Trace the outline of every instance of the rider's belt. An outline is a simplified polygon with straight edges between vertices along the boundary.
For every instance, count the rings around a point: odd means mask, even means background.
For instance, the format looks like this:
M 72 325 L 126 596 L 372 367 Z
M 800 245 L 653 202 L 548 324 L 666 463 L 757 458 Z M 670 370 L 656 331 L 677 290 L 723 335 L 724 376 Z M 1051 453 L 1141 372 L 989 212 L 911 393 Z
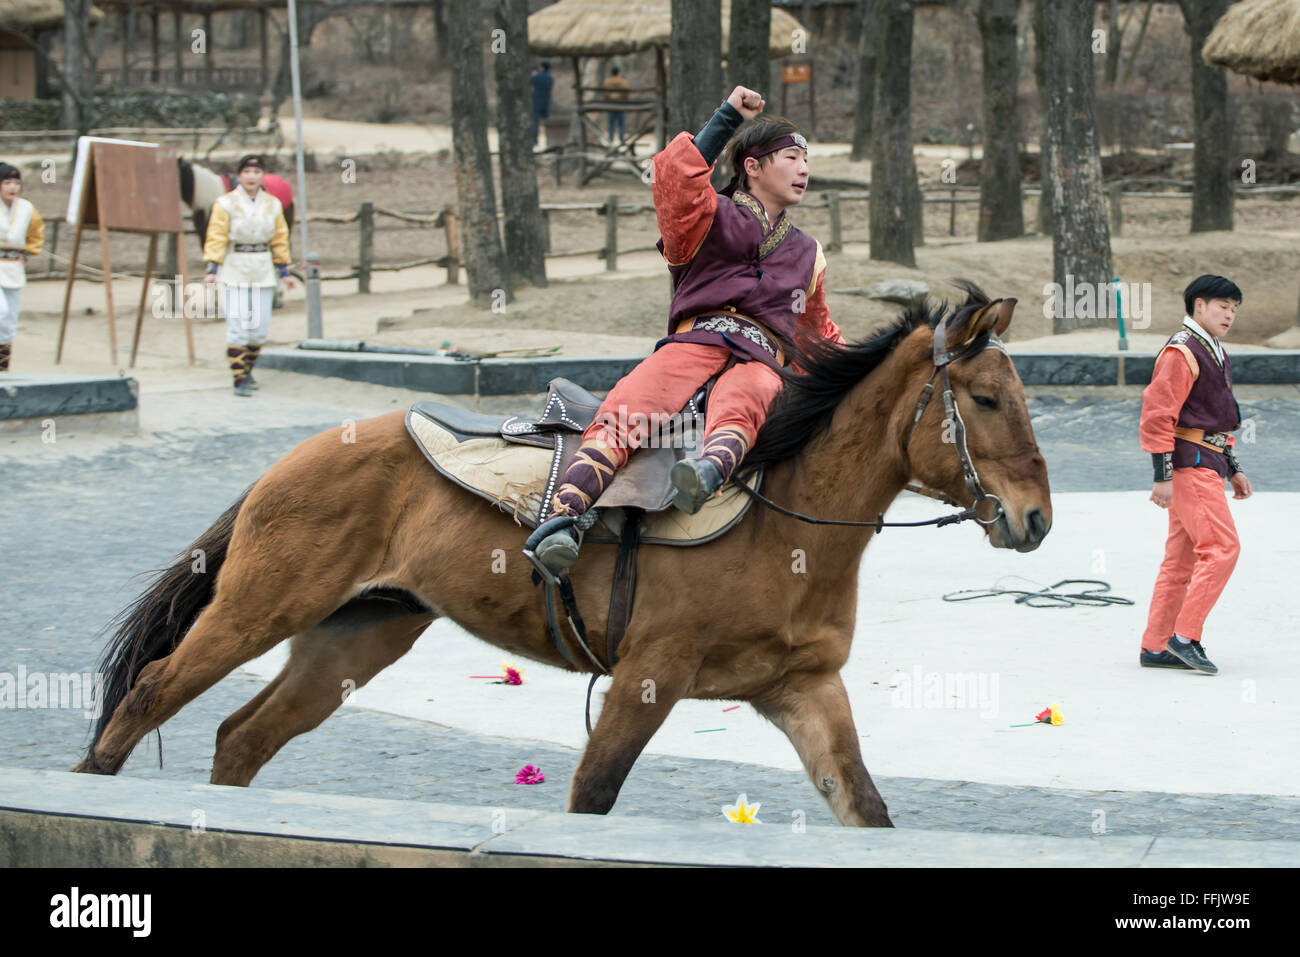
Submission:
M 742 336 L 760 347 L 776 360 L 778 365 L 785 366 L 784 352 L 776 343 L 774 336 L 757 321 L 733 312 L 716 312 L 703 314 L 681 320 L 675 330 L 675 335 L 691 331 L 703 331 Z
M 233 250 L 239 253 L 248 253 L 265 252 L 269 250 L 269 245 L 266 243 L 234 243 Z
M 8 248 L 0 249 L 0 260 L 5 261 L 26 261 L 28 258 L 28 254 L 22 250 Z
M 1175 437 L 1208 449 L 1222 453 L 1229 449 L 1230 434 L 1222 432 L 1206 432 L 1200 428 L 1180 427 L 1175 427 L 1174 432 Z

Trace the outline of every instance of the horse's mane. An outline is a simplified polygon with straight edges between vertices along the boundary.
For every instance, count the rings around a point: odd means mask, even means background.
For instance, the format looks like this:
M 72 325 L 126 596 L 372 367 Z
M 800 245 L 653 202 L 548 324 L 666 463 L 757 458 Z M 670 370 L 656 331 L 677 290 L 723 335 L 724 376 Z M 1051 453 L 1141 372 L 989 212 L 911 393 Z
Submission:
M 753 449 L 744 458 L 738 477 L 746 475 L 759 465 L 772 463 L 794 456 L 828 427 L 835 410 L 851 389 L 876 369 L 911 332 L 924 324 L 933 329 L 946 317 L 950 317 L 950 336 L 955 339 L 965 322 L 990 300 L 974 282 L 958 279 L 952 283 L 966 293 L 966 299 L 953 309 L 945 300 L 927 297 L 913 303 L 898 318 L 861 340 L 841 346 L 820 338 L 800 338 L 798 356 L 792 361 L 805 371 L 801 374 L 787 369 L 782 371 L 783 386 L 756 438 Z

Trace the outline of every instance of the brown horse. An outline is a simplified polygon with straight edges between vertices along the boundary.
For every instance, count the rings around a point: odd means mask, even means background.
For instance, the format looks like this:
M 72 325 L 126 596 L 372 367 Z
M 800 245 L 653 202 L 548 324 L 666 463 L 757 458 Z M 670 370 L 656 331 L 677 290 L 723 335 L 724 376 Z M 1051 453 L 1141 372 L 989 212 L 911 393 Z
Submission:
M 202 574 L 190 550 L 125 611 L 105 658 L 106 702 L 87 755 L 74 770 L 116 774 L 140 739 L 241 664 L 291 638 L 287 665 L 262 691 L 223 722 L 217 733 L 211 783 L 245 786 L 289 739 L 317 726 L 340 705 L 347 682 L 358 688 L 404 654 L 432 621 L 445 615 L 478 637 L 520 656 L 574 671 L 554 646 L 521 546 L 524 532 L 510 517 L 435 473 L 407 435 L 399 412 L 309 437 L 275 465 L 192 546 L 206 556 Z M 854 633 L 859 562 L 873 532 L 872 528 L 806 524 L 755 503 L 731 532 L 700 547 L 642 549 L 634 610 L 601 712 L 570 787 L 570 812 L 606 813 L 646 744 L 680 698 L 743 700 L 784 731 L 842 825 L 892 826 L 864 762 L 840 673 Z M 994 547 L 1034 549 L 1050 528 L 1051 511 L 1046 466 L 1034 439 L 1020 381 L 1004 350 L 982 347 L 1008 327 L 1015 300 L 990 301 L 969 284 L 964 305 L 916 305 L 891 325 L 858 344 L 813 347 L 787 382 L 751 453 L 750 464 L 766 463 L 765 494 L 788 508 L 830 519 L 873 522 L 912 478 L 967 504 L 973 502 L 942 402 L 929 402 L 912 429 L 921 395 L 934 375 L 935 329 L 946 332 L 952 387 L 977 480 L 1002 503 L 1002 514 L 984 528 Z M 593 648 L 601 650 L 616 546 L 588 543 L 572 579 Z

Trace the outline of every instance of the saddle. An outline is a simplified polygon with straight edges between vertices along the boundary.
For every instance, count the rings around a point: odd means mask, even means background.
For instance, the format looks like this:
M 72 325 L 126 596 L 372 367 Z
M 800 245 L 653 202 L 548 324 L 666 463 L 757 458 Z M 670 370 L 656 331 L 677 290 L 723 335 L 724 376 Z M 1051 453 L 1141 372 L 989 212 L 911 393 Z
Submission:
M 444 476 L 512 515 L 517 522 L 534 528 L 551 517 L 551 501 L 568 465 L 580 447 L 582 432 L 593 422 L 601 400 L 569 379 L 557 378 L 549 382 L 545 403 L 537 416 L 484 414 L 433 401 L 416 402 L 406 413 L 407 431 L 433 466 Z M 646 544 L 688 546 L 710 541 L 727 531 L 742 518 L 752 499 L 733 484 L 727 484 L 693 516 L 671 508 L 673 490 L 669 476 L 673 463 L 696 452 L 702 440 L 706 398 L 713 380 L 694 395 L 677 415 L 646 423 L 647 441 L 633 453 L 593 505 L 600 517 L 584 536 L 588 542 L 619 543 L 629 508 L 640 510 L 639 540 Z M 761 470 L 748 483 L 756 491 L 761 482 Z

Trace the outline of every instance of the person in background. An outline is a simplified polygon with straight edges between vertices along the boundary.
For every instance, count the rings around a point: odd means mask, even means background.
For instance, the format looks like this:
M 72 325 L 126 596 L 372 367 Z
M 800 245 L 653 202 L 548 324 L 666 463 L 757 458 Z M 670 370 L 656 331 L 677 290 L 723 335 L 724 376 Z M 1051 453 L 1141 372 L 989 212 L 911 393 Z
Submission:
M 604 82 L 602 88 L 607 99 L 613 102 L 626 102 L 629 97 L 629 85 L 627 81 L 621 74 L 620 68 L 616 66 L 611 68 L 610 74 Z M 625 119 L 625 113 L 621 111 L 616 112 L 610 111 L 608 125 L 608 138 L 611 144 L 619 142 L 626 138 Z M 616 125 L 618 129 L 618 139 L 615 139 L 615 129 Z
M 1232 369 L 1219 340 L 1232 326 L 1243 294 L 1236 284 L 1222 276 L 1204 274 L 1190 283 L 1183 294 L 1187 313 L 1179 330 L 1170 338 L 1157 357 L 1150 384 L 1143 392 L 1139 443 L 1153 458 L 1155 472 L 1150 501 L 1169 511 L 1167 542 L 1150 606 L 1147 626 L 1141 641 L 1140 666 L 1196 670 L 1213 675 L 1219 670 L 1207 657 L 1201 641 L 1204 622 L 1227 583 L 1240 553 L 1239 539 L 1225 497 L 1224 478 L 1232 485 L 1235 500 L 1250 498 L 1253 487 L 1233 455 L 1234 437 L 1228 433 L 1241 425 L 1240 409 L 1232 393 Z
M 21 173 L 17 168 L 6 163 L 0 163 L 0 373 L 8 372 L 13 342 L 18 324 L 21 293 L 26 283 L 25 265 L 28 258 L 39 254 L 42 248 L 44 227 L 43 221 L 31 202 L 20 197 L 21 185 Z
M 204 249 L 207 265 L 206 284 L 220 283 L 227 322 L 227 353 L 234 380 L 234 394 L 247 397 L 258 387 L 251 374 L 259 352 L 267 338 L 277 271 L 288 289 L 295 286 L 288 272 L 290 262 L 289 231 L 279 199 L 263 188 L 264 164 L 258 155 L 247 155 L 240 160 L 237 173 L 239 185 L 213 203 Z
M 533 71 L 530 78 L 532 94 L 532 126 L 533 144 L 536 145 L 540 121 L 549 117 L 554 80 L 554 76 L 549 72 L 549 61 L 541 61 L 539 67 Z

